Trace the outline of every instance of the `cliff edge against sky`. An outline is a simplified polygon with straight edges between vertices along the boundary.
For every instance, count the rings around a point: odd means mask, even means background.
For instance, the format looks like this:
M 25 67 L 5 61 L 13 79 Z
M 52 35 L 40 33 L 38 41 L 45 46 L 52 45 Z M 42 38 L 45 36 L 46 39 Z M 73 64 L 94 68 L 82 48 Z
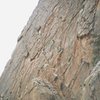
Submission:
M 0 79 L 0 100 L 100 100 L 100 0 L 40 0 L 37 7 L 31 16 L 27 24 L 22 31 L 22 32 L 18 38 L 17 42 L 18 42 L 10 60 L 8 62 L 2 75 Z

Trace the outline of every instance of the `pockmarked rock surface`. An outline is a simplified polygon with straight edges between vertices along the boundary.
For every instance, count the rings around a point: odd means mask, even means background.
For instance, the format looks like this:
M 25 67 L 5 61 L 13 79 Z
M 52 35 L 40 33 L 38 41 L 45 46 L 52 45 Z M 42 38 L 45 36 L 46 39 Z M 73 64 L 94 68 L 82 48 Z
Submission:
M 22 31 L 17 41 L 18 42 L 10 60 L 8 62 L 2 75 L 0 79 L 0 100 L 100 100 L 100 0 L 40 0 L 38 5 L 32 14 L 27 24 Z

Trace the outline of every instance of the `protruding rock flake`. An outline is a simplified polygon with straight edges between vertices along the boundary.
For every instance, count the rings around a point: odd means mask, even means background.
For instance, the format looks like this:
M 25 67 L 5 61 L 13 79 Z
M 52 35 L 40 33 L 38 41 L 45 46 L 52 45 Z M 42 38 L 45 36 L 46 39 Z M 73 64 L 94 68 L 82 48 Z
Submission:
M 95 16 L 98 2 L 98 0 L 86 0 L 83 2 L 83 6 L 79 13 L 78 24 L 78 28 L 77 29 L 78 35 L 77 33 L 78 37 L 80 37 L 81 38 L 89 35 L 90 33 L 91 35 L 94 30 L 95 18 Z

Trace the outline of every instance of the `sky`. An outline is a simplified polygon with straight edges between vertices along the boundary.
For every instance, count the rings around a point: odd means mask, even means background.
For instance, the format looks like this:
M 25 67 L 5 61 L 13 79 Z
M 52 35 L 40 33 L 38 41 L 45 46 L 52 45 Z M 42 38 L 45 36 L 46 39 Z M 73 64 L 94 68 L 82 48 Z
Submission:
M 13 52 L 17 42 L 17 39 L 20 34 L 22 30 L 26 24 L 33 11 L 37 5 L 39 0 L 0 0 L 0 75 L 1 75 L 3 71 L 6 64 L 10 58 L 12 54 L 12 52 Z

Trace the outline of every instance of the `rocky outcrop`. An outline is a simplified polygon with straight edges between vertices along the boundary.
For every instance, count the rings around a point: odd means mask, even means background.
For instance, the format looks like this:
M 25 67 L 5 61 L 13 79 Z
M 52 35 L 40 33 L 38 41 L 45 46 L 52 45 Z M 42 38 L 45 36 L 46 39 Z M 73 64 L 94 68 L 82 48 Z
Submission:
M 11 58 L 8 62 L 2 75 L 0 79 L 0 100 L 99 100 L 100 98 L 99 94 L 100 94 L 100 80 L 99 76 L 100 72 L 100 67 L 99 63 L 100 59 L 100 0 L 40 0 L 37 7 L 31 16 L 27 24 L 22 31 L 21 35 L 19 36 L 17 41 L 17 45 L 13 53 Z
M 99 100 L 100 98 L 100 61 L 99 61 L 96 66 L 91 73 L 86 79 L 84 83 L 83 93 L 82 91 L 83 94 L 82 97 L 82 100 Z

